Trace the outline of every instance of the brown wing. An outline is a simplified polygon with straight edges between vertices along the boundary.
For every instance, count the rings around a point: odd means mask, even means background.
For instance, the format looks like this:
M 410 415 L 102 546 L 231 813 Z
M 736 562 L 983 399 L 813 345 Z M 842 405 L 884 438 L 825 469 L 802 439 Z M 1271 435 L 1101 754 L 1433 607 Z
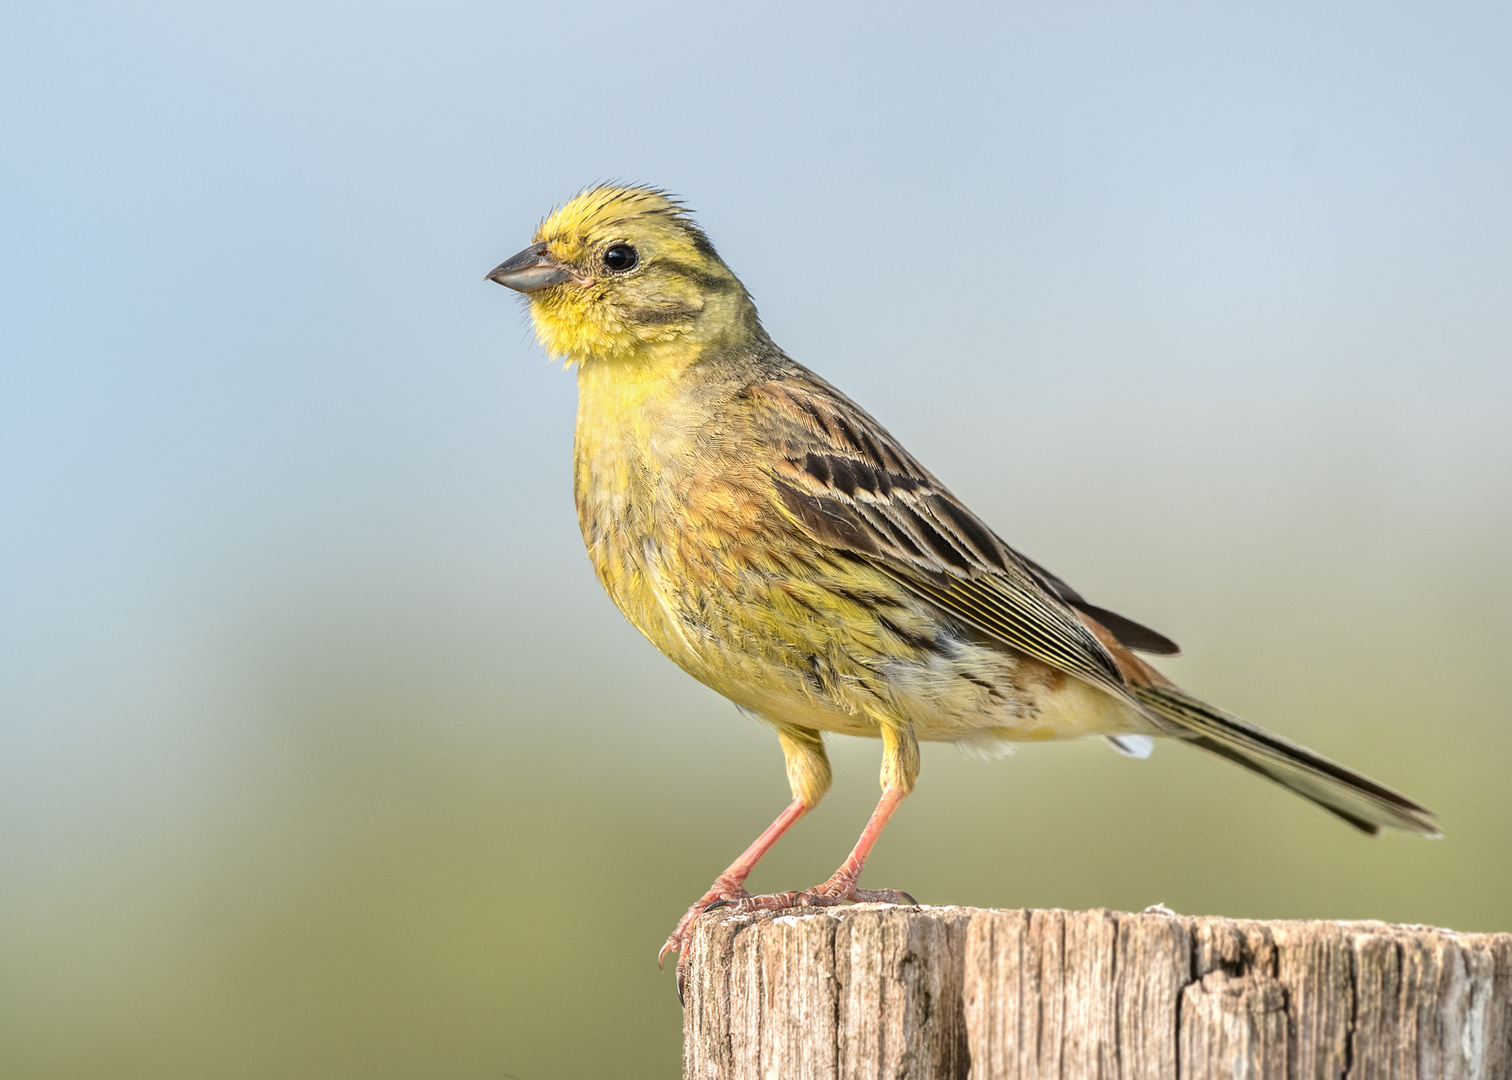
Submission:
M 791 374 L 747 390 L 763 439 L 776 451 L 771 474 L 786 507 L 818 541 L 868 559 L 912 592 L 964 622 L 1018 650 L 1122 696 L 1128 692 L 1118 663 L 1073 609 L 1090 607 L 1074 590 L 1011 549 L 934 478 L 861 408 L 816 376 L 795 365 Z M 1108 612 L 1115 624 L 1141 631 L 1158 646 L 1174 648 L 1165 638 Z M 1100 613 L 1092 616 L 1107 626 Z

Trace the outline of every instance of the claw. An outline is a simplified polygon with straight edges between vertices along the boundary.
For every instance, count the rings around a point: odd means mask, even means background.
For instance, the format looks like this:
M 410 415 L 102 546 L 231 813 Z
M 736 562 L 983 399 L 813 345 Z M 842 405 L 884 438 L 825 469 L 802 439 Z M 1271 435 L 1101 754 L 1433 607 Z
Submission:
M 708 911 L 730 906 L 742 897 L 749 895 L 737 885 L 732 888 L 727 886 L 722 888 L 716 881 L 716 887 L 692 906 L 679 922 L 658 953 L 658 966 L 663 969 L 665 957 L 669 952 L 677 952 L 683 956 L 684 948 L 691 933 L 691 926 L 698 916 Z
M 853 889 L 847 898 L 856 902 L 884 903 L 898 905 L 919 906 L 918 902 L 911 894 L 898 890 L 871 890 Z

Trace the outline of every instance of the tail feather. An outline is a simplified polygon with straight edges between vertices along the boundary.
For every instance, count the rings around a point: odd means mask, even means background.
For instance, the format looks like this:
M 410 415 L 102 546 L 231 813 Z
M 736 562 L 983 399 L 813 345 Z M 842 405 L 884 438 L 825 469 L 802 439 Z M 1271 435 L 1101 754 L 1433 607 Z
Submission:
M 1133 694 L 1162 728 L 1172 735 L 1224 757 L 1278 783 L 1371 835 L 1386 826 L 1431 837 L 1442 836 L 1432 812 L 1402 795 L 1290 741 L 1215 708 L 1170 684 L 1130 686 Z

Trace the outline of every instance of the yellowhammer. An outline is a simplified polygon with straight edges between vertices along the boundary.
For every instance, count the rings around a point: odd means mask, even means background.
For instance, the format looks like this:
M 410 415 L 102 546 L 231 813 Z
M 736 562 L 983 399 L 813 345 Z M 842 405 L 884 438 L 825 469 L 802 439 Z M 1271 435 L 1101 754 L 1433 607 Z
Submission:
M 1170 736 L 1204 748 L 1282 784 L 1370 834 L 1384 826 L 1435 836 L 1433 814 L 1391 789 L 1186 694 L 1130 650 L 1171 656 L 1178 648 L 1162 635 L 1086 601 L 1069 585 L 1009 547 L 859 406 L 780 349 L 765 333 L 749 294 L 678 202 L 658 190 L 600 185 L 575 197 L 540 224 L 533 245 L 491 271 L 490 279 L 527 295 L 537 334 L 548 352 L 577 367 L 579 402 L 575 446 L 575 496 L 581 530 L 597 577 L 626 617 L 678 666 L 773 727 L 783 750 L 794 801 L 685 914 L 661 951 L 682 950 L 693 918 L 713 904 L 732 901 L 744 909 L 835 904 L 858 900 L 913 902 L 905 893 L 857 889 L 857 880 L 879 833 L 917 779 L 921 738 L 988 749 L 1015 741 L 1105 736 L 1123 751 L 1143 757 L 1153 736 Z M 828 881 L 801 892 L 752 897 L 742 884 L 762 854 L 824 795 L 832 779 L 821 732 L 880 737 L 882 798 L 852 853 Z

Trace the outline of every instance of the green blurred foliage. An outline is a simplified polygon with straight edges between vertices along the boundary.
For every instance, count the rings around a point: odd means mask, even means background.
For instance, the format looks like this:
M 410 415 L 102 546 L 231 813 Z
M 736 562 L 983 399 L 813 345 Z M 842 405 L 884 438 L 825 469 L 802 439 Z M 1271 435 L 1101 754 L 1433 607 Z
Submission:
M 673 1076 L 681 1028 L 670 973 L 657 971 L 654 953 L 680 911 L 787 799 L 776 740 L 657 657 L 592 592 L 586 569 L 570 605 L 523 601 L 507 620 L 464 608 L 426 611 L 393 596 L 300 612 L 294 624 L 264 623 L 227 643 L 245 716 L 228 724 L 230 790 L 172 847 L 139 840 L 131 862 L 78 867 L 64 904 L 9 906 L 2 1052 L 9 1075 L 89 1077 L 482 1077 Z M 1162 743 L 1149 761 L 1128 761 L 1096 743 L 1030 746 L 1003 762 L 968 761 L 949 746 L 928 746 L 920 786 L 883 840 L 866 878 L 942 904 L 1137 909 L 1160 901 L 1182 912 L 1261 917 L 1375 918 L 1483 930 L 1512 928 L 1512 817 L 1500 781 L 1512 742 L 1505 715 L 1512 688 L 1492 644 L 1508 640 L 1506 570 L 1481 561 L 1397 584 L 1432 594 L 1329 610 L 1284 576 L 1231 592 L 1222 611 L 1195 609 L 1210 641 L 1188 641 L 1197 656 L 1227 651 L 1227 660 L 1168 665 L 1205 692 L 1406 790 L 1440 811 L 1449 837 L 1437 843 L 1393 834 L 1369 841 L 1279 789 L 1192 750 Z M 833 739 L 837 789 L 760 867 L 752 886 L 776 890 L 820 881 L 846 853 L 876 794 L 876 745 Z M 1500 598 L 1494 610 L 1463 610 L 1483 589 Z

